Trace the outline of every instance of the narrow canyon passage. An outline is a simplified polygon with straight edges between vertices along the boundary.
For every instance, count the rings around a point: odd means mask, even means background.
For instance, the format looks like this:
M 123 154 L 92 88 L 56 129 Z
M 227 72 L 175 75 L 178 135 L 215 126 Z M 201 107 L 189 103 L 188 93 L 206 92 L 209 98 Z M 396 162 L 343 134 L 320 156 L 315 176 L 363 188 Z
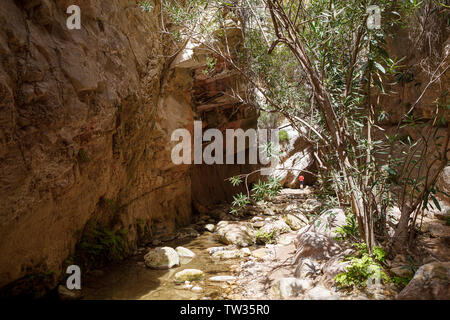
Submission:
M 242 223 L 243 226 L 249 223 L 257 230 L 276 221 L 283 221 L 286 212 L 292 212 L 294 207 L 308 208 L 308 198 L 312 210 L 314 201 L 310 196 L 313 189 L 285 189 L 275 201 L 276 205 L 270 207 L 260 204 L 249 216 L 238 218 L 228 214 L 227 206 L 218 207 L 212 210 L 211 216 L 202 215 L 191 225 L 166 238 L 166 241 L 138 249 L 135 255 L 121 262 L 100 270 L 94 270 L 83 282 L 82 296 L 86 299 L 161 299 L 165 300 L 180 299 L 186 300 L 195 299 L 257 299 L 280 298 L 272 288 L 277 279 L 288 276 L 293 277 L 295 249 L 294 242 L 296 231 L 303 222 L 292 213 L 290 222 L 293 229 L 285 224 L 270 244 L 256 243 L 244 249 L 232 244 L 227 246 L 212 228 L 217 225 L 229 222 Z M 155 270 L 145 267 L 144 257 L 147 252 L 157 247 L 170 247 L 175 248 L 180 246 L 184 247 L 195 253 L 195 257 L 180 259 L 181 266 L 166 270 Z M 174 275 L 186 269 L 197 269 L 204 272 L 203 280 L 174 283 Z M 268 270 L 257 270 L 262 267 Z M 250 264 L 254 269 L 250 270 Z
M 84 299 L 193 300 L 279 299 L 318 300 L 450 299 L 450 9 L 443 1 L 281 0 L 72 0 L 1 0 L 0 11 L 0 299 L 37 299 L 74 300 Z

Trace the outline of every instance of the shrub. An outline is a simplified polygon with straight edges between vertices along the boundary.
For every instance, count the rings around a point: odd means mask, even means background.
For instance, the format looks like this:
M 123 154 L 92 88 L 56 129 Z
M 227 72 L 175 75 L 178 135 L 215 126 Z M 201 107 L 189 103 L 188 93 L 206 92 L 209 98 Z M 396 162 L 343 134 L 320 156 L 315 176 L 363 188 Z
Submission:
M 284 130 L 280 130 L 282 131 L 279 131 L 279 142 L 281 143 L 285 143 L 289 141 L 289 137 L 288 133 Z
M 386 273 L 384 272 L 381 264 L 385 261 L 386 253 L 382 248 L 375 246 L 373 250 L 373 254 L 369 255 L 366 244 L 353 244 L 358 250 L 357 254 L 346 257 L 343 261 L 349 261 L 352 263 L 346 268 L 346 272 L 341 273 L 336 276 L 335 279 L 337 286 L 341 288 L 350 288 L 357 287 L 361 288 L 366 287 L 369 280 L 379 276 L 379 281 L 389 282 L 390 280 Z

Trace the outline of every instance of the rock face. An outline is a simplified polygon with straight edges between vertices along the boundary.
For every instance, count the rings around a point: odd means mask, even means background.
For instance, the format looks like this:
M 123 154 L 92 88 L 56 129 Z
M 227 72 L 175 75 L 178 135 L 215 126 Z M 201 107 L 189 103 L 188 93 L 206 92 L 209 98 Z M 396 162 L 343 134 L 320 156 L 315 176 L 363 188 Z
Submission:
M 172 148 L 179 142 L 171 141 L 173 130 L 185 128 L 192 133 L 194 117 L 199 114 L 206 126 L 242 128 L 257 126 L 248 107 L 235 105 L 222 90 L 240 79 L 220 62 L 212 74 L 204 75 L 205 57 L 186 54 L 194 50 L 184 50 L 172 59 L 176 49 L 171 38 L 162 37 L 160 31 L 160 6 L 156 6 L 149 12 L 143 12 L 135 0 L 87 1 L 45 0 L 3 0 L 0 10 L 0 211 L 0 289 L 27 275 L 51 271 L 56 275 L 62 274 L 63 261 L 73 253 L 82 236 L 88 221 L 93 221 L 114 231 L 126 231 L 126 253 L 132 252 L 138 243 L 172 234 L 177 228 L 188 224 L 192 213 L 192 182 L 189 165 L 174 165 L 171 159 Z M 72 4 L 80 4 L 83 27 L 79 30 L 68 30 L 66 9 Z M 204 183 L 205 169 L 193 175 L 197 187 L 196 200 L 210 196 Z M 210 182 L 219 188 L 231 174 L 220 167 L 215 175 L 220 178 Z M 227 170 L 240 172 L 239 166 L 229 166 Z M 205 107 L 214 96 L 214 108 Z
M 74 249 L 87 221 L 92 219 L 107 224 L 110 228 L 127 230 L 127 240 L 131 248 L 143 235 L 151 235 L 151 231 L 164 233 L 173 231 L 177 223 L 187 221 L 191 213 L 190 180 L 187 174 L 188 167 L 176 167 L 170 160 L 171 150 L 170 133 L 177 128 L 189 128 L 194 116 L 187 95 L 191 80 L 183 75 L 184 70 L 167 70 L 165 57 L 173 52 L 172 46 L 159 41 L 158 29 L 159 13 L 157 8 L 150 13 L 143 12 L 135 2 L 130 0 L 92 1 L 81 1 L 82 30 L 68 30 L 66 26 L 67 8 L 74 2 L 57 0 L 23 1 L 3 0 L 0 11 L 0 163 L 0 288 L 28 273 L 48 271 L 61 272 L 62 263 Z
M 172 248 L 168 247 L 162 247 L 160 248 L 156 248 L 149 251 L 144 257 L 145 263 L 147 267 L 154 269 L 169 269 L 180 265 L 180 261 L 178 253 Z
M 450 262 L 434 262 L 422 266 L 417 271 L 413 278 L 405 288 L 401 291 L 397 297 L 397 299 L 404 300 L 428 300 L 432 299 L 439 300 L 450 300 Z

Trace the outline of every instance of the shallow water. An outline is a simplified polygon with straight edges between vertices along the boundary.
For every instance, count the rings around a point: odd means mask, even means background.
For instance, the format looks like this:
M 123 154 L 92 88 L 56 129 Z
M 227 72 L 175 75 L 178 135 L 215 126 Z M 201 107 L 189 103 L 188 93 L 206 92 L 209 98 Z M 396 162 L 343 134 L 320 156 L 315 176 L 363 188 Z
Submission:
M 185 300 L 206 298 L 213 299 L 223 299 L 229 285 L 225 283 L 210 282 L 208 278 L 221 275 L 233 275 L 230 267 L 239 263 L 241 259 L 234 259 L 222 261 L 215 261 L 210 258 L 207 248 L 218 246 L 223 246 L 212 233 L 206 232 L 196 238 L 170 241 L 161 245 L 172 247 L 182 246 L 191 250 L 196 254 L 195 258 L 179 267 L 166 270 L 153 270 L 143 266 L 143 260 L 144 253 L 134 256 L 120 263 L 112 265 L 101 270 L 103 275 L 88 275 L 83 283 L 83 293 L 84 299 L 99 299 L 166 300 L 181 299 Z M 185 269 L 201 269 L 205 274 L 205 279 L 191 284 L 204 288 L 203 292 L 198 293 L 183 289 L 183 285 L 175 285 L 173 279 L 175 273 Z

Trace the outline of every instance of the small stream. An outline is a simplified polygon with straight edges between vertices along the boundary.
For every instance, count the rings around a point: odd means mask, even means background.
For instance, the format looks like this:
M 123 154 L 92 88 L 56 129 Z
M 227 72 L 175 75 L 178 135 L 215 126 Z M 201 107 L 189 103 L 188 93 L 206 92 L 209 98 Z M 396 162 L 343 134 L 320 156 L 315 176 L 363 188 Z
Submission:
M 144 256 L 147 250 L 124 261 L 104 268 L 99 273 L 88 275 L 84 281 L 82 290 L 84 299 L 102 300 L 106 299 L 119 300 L 170 300 L 177 299 L 188 300 L 209 299 L 225 299 L 227 294 L 231 289 L 227 283 L 214 282 L 208 281 L 209 277 L 224 275 L 233 275 L 232 266 L 240 263 L 241 259 L 236 259 L 216 261 L 211 258 L 206 248 L 223 246 L 211 232 L 205 232 L 198 237 L 167 242 L 162 245 L 172 247 L 183 246 L 193 251 L 197 255 L 191 261 L 183 263 L 178 267 L 167 270 L 155 270 L 148 268 L 144 265 Z M 195 282 L 195 286 L 201 287 L 204 291 L 199 293 L 183 288 L 183 285 L 176 285 L 173 280 L 175 273 L 185 269 L 200 269 L 206 274 L 203 281 Z

